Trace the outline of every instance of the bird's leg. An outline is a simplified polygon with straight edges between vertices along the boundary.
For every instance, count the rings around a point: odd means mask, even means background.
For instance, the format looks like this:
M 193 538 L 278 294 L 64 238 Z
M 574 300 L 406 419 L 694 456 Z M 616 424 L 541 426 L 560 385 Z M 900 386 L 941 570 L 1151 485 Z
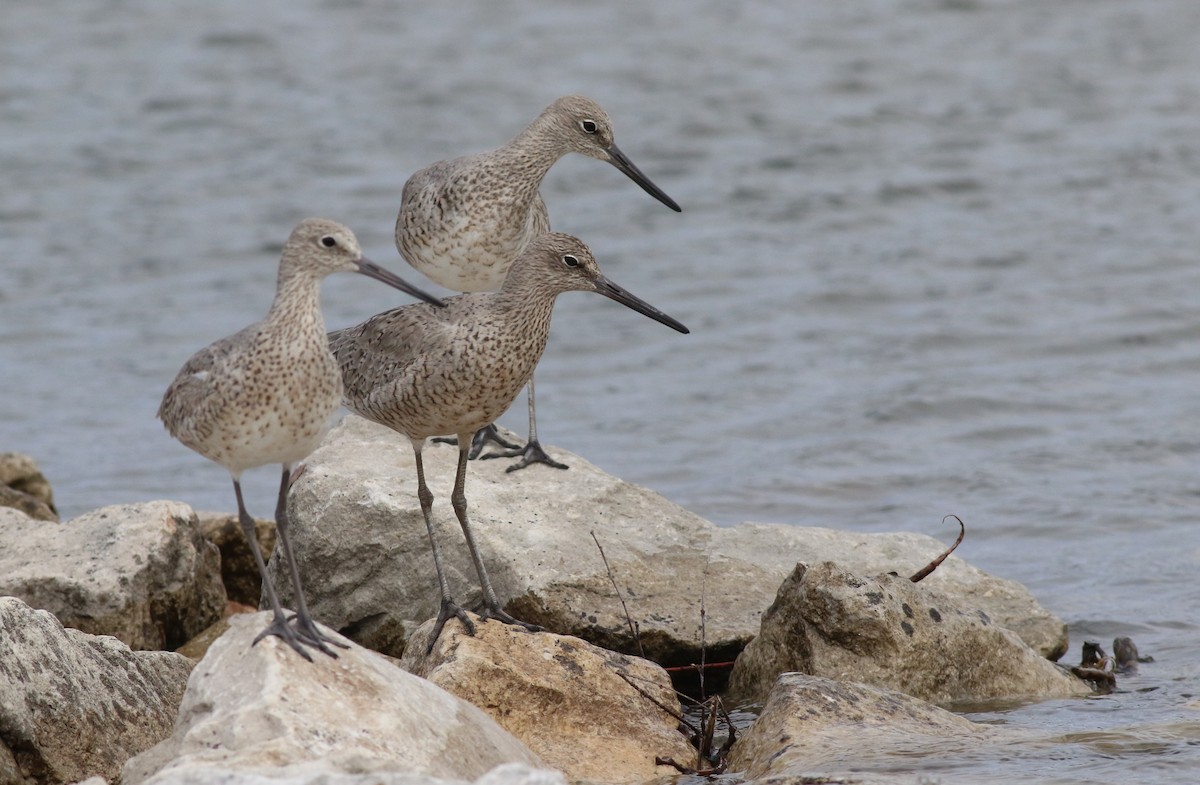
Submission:
M 523 448 L 511 445 L 507 451 L 494 453 L 482 457 L 486 459 L 501 457 L 520 457 L 519 461 L 507 467 L 506 472 L 517 471 L 535 463 L 541 463 L 557 469 L 565 469 L 569 468 L 566 464 L 556 461 L 549 456 L 541 445 L 537 436 L 535 403 L 534 380 L 531 375 L 527 388 L 527 396 L 529 419 L 529 438 Z M 473 450 L 471 457 L 476 455 Z
M 258 568 L 263 585 L 266 589 L 274 616 L 272 622 L 260 633 L 255 638 L 251 645 L 257 644 L 263 638 L 272 635 L 281 638 L 299 654 L 311 662 L 311 655 L 302 647 L 306 643 L 288 623 L 265 565 L 258 542 L 255 523 L 246 510 L 239 481 L 233 480 L 238 507 L 239 521 Z
M 348 646 L 323 634 L 317 627 L 309 613 L 288 535 L 289 518 L 287 508 L 287 498 L 293 479 L 291 467 L 285 465 L 282 474 L 276 510 L 276 526 L 279 540 L 289 571 L 294 594 L 296 598 L 297 614 L 295 618 L 297 629 L 305 640 L 329 656 L 337 658 L 337 654 L 324 643 L 330 643 L 341 648 L 349 648 Z M 302 472 L 297 472 L 295 478 L 299 477 Z
M 518 625 L 535 632 L 541 630 L 539 626 L 520 621 L 503 610 L 492 587 L 472 533 L 467 514 L 467 506 L 465 496 L 465 478 L 468 461 L 468 450 L 461 446 L 464 440 L 463 435 L 460 439 L 459 459 L 454 488 L 451 499 L 452 505 L 464 534 L 474 564 L 479 577 L 484 597 L 484 609 L 480 615 L 484 618 L 493 618 L 511 624 Z
M 475 634 L 475 626 L 466 613 L 451 597 L 448 580 L 442 565 L 441 553 L 434 531 L 432 520 L 432 508 L 433 496 L 427 486 L 424 474 L 422 454 L 423 440 L 419 441 L 414 438 L 413 443 L 418 482 L 418 496 L 430 541 L 441 597 L 439 613 L 426 650 L 426 656 L 431 652 L 446 623 L 451 616 L 458 618 L 471 636 Z M 464 453 L 460 447 L 460 454 Z

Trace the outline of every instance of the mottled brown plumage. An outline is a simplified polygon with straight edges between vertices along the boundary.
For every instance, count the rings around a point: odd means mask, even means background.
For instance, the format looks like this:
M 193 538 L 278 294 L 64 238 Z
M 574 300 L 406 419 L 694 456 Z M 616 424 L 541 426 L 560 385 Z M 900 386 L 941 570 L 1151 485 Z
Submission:
M 462 292 L 494 291 L 500 287 L 514 260 L 533 239 L 551 229 L 547 211 L 538 189 L 552 165 L 567 153 L 577 153 L 611 163 L 672 210 L 680 211 L 678 205 L 651 181 L 616 147 L 611 119 L 601 106 L 585 96 L 569 95 L 557 99 L 511 141 L 496 149 L 432 164 L 410 176 L 404 187 L 395 229 L 396 246 L 411 265 L 442 286 Z M 530 437 L 528 447 L 504 455 L 525 455 L 510 471 L 536 461 L 566 469 L 549 458 L 537 442 L 532 380 L 530 375 Z
M 414 446 L 418 477 L 418 493 L 433 547 L 442 596 L 438 630 L 452 613 L 472 626 L 451 598 L 432 531 L 432 496 L 425 483 L 421 453 L 426 438 L 438 435 L 457 435 L 460 452 L 455 487 L 451 499 L 481 581 L 486 615 L 519 624 L 501 609 L 473 540 L 467 516 L 464 483 L 471 434 L 504 412 L 530 377 L 546 345 L 554 301 L 564 291 L 590 291 L 609 297 L 681 332 L 689 331 L 680 323 L 604 278 L 588 248 L 579 240 L 566 234 L 548 233 L 536 238 L 518 257 L 499 291 L 466 294 L 446 299 L 446 308 L 436 309 L 417 303 L 382 313 L 354 327 L 330 333 L 330 345 L 342 369 L 347 407 L 364 417 L 408 436 Z
M 307 219 L 298 225 L 285 244 L 279 267 L 276 296 L 266 318 L 197 352 L 185 364 L 164 395 L 157 415 L 171 434 L 196 452 L 225 467 L 232 476 L 243 530 L 256 557 L 276 618 L 264 633 L 281 637 L 308 659 L 302 644 L 315 646 L 332 655 L 308 614 L 287 539 L 286 495 L 292 468 L 318 445 L 343 396 L 340 369 L 329 349 L 319 305 L 319 283 L 326 275 L 341 271 L 358 271 L 434 303 L 438 301 L 364 258 L 356 238 L 345 226 L 322 219 Z M 253 521 L 246 512 L 239 481 L 244 470 L 272 463 L 281 464 L 283 471 L 276 513 L 279 537 L 291 570 L 298 604 L 299 628 L 291 628 L 286 622 L 257 545 Z

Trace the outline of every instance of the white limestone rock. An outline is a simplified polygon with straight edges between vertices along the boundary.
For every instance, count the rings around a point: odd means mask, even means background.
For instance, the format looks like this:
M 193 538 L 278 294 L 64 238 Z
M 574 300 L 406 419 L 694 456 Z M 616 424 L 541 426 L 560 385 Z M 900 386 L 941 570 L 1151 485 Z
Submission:
M 0 537 L 6 544 L 0 552 L 0 595 L 17 596 L 33 607 L 51 611 L 64 625 L 94 634 L 114 636 L 133 649 L 156 650 L 175 649 L 219 619 L 225 607 L 225 594 L 220 578 L 219 552 L 201 536 L 196 516 L 189 506 L 178 502 L 156 501 L 101 508 L 60 524 L 32 520 L 16 510 L 0 508 Z
M 251 642 L 270 620 L 270 612 L 231 616 L 229 631 L 213 644 L 191 675 L 172 737 L 129 762 L 123 771 L 123 783 L 201 781 L 212 771 L 231 771 L 230 782 L 254 781 L 242 778 L 262 777 L 300 782 L 337 781 L 344 775 L 411 773 L 435 779 L 475 780 L 505 762 L 544 768 L 536 756 L 477 708 L 422 679 L 408 674 L 380 655 L 357 646 L 339 650 L 336 660 L 316 651 L 309 663 L 278 638 L 267 637 L 252 647 Z

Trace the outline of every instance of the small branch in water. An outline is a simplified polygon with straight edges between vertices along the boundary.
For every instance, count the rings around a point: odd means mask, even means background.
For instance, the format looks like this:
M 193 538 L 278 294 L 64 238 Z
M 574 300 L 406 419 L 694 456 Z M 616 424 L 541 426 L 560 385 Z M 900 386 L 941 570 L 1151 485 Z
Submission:
M 617 675 L 621 678 L 643 697 L 676 720 L 682 725 L 686 727 L 693 735 L 698 735 L 699 731 L 684 717 L 680 714 L 672 709 L 666 706 L 635 683 L 625 674 L 616 670 Z
M 960 524 L 960 533 L 954 544 L 926 566 L 910 577 L 911 582 L 917 583 L 932 573 L 958 546 L 963 541 L 965 534 L 965 525 L 961 519 L 956 515 L 951 514 L 946 516 L 942 520 L 944 523 L 947 518 L 953 518 Z
M 730 734 L 717 752 L 715 765 L 708 768 L 693 768 L 681 765 L 672 758 L 655 757 L 655 765 L 670 765 L 682 774 L 709 777 L 725 773 L 728 767 L 728 753 L 736 739 L 736 732 L 732 720 L 719 697 L 715 696 L 704 704 L 703 734 L 699 736 L 697 767 L 702 766 L 706 759 L 711 759 L 712 742 L 718 717 L 724 720 Z
M 645 655 L 640 638 L 640 634 L 638 626 L 632 619 L 622 594 L 615 580 L 615 578 L 602 547 L 599 542 L 593 530 L 589 532 L 597 546 L 605 566 L 607 575 L 621 604 L 631 633 L 637 645 L 639 655 L 645 660 Z
M 655 757 L 655 765 L 667 765 L 674 768 L 681 774 L 707 777 L 719 775 L 724 773 L 728 763 L 723 761 L 718 767 L 701 770 L 693 769 L 682 765 L 670 758 Z
M 728 767 L 728 754 L 736 740 L 736 731 L 733 721 L 719 697 L 715 697 L 717 708 L 725 722 L 728 730 L 728 735 L 726 740 L 718 751 L 717 760 L 717 767 L 722 774 Z

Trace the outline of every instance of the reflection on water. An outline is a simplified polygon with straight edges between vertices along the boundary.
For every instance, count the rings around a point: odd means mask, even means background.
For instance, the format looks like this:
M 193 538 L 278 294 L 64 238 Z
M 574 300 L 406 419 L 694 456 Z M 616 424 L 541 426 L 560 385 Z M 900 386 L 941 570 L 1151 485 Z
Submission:
M 6 239 L 0 288 L 1 444 L 39 459 L 68 517 L 104 504 L 167 497 L 207 509 L 233 506 L 227 477 L 168 438 L 154 418 L 159 396 L 186 356 L 266 312 L 280 243 L 298 219 L 316 213 L 351 224 L 371 256 L 403 272 L 390 239 L 401 182 L 420 165 L 503 142 L 559 93 L 587 92 L 610 109 L 622 148 L 685 209 L 674 215 L 609 167 L 576 156 L 556 165 L 544 187 L 555 228 L 582 236 L 614 279 L 681 319 L 693 332 L 681 337 L 598 298 L 564 295 L 538 379 L 542 437 L 717 521 L 770 520 L 870 531 L 909 529 L 952 540 L 944 515 L 959 514 L 969 529 L 960 556 L 1025 584 L 1072 625 L 1073 657 L 1083 636 L 1132 635 L 1156 661 L 1113 697 L 976 716 L 1041 734 L 1041 745 L 987 752 L 953 775 L 1005 772 L 1014 777 L 1188 782 L 1197 757 L 1188 684 L 1195 683 L 1200 437 L 1197 223 L 1200 165 L 1199 4 L 1184 0 L 1151 3 L 897 0 L 868 4 L 661 3 L 627 6 L 464 3 L 417 6 L 326 0 L 85 6 L 50 0 L 7 7 L 0 29 L 0 234 Z M 350 278 L 329 280 L 322 295 L 330 327 L 345 326 L 398 303 L 395 295 Z M 269 510 L 274 472 L 246 478 L 251 508 Z M 505 422 L 523 429 L 522 405 Z

